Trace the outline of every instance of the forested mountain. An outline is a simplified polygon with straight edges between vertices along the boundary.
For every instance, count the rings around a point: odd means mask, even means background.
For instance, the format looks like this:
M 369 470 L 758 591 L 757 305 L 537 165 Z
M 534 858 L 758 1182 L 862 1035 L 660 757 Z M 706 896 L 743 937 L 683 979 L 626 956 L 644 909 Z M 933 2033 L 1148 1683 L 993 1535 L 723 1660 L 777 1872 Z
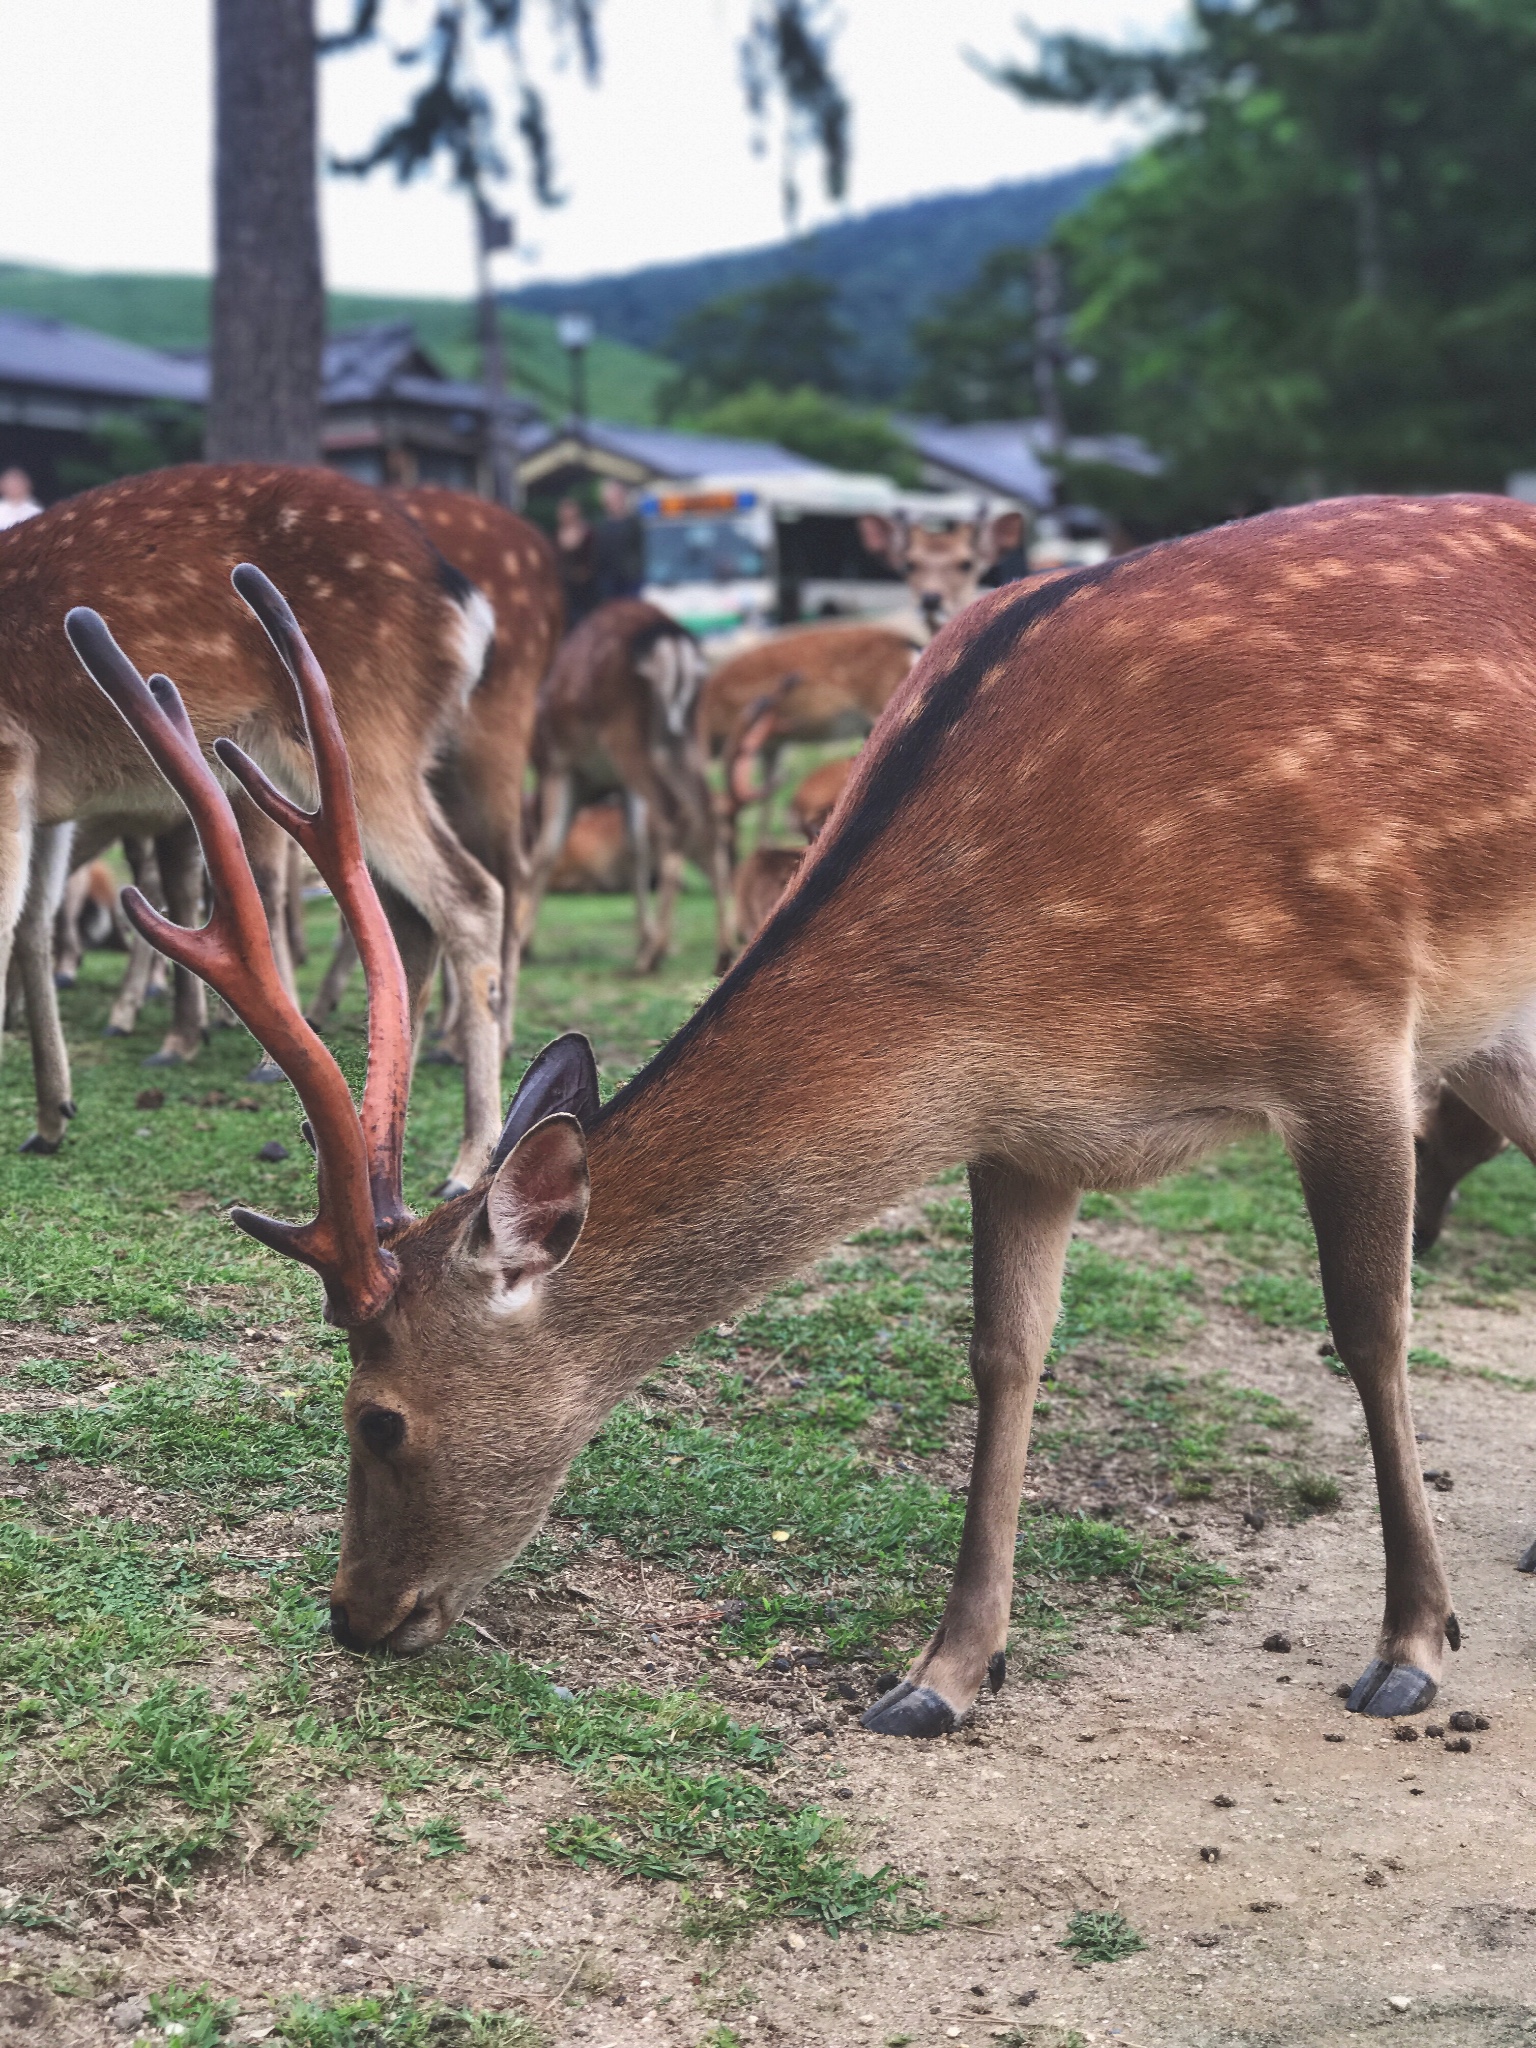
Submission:
M 844 359 L 844 382 L 850 396 L 887 400 L 898 398 L 913 376 L 909 324 L 936 299 L 970 284 L 983 260 L 999 246 L 1039 241 L 1058 219 L 1107 183 L 1113 167 L 1094 166 L 1039 179 L 1009 182 L 978 192 L 947 194 L 877 210 L 783 243 L 569 283 L 538 283 L 510 295 L 510 303 L 524 311 L 550 314 L 572 309 L 590 313 L 602 335 L 649 350 L 663 350 L 676 321 L 710 301 L 792 276 L 822 277 L 839 287 L 834 311 L 853 336 Z

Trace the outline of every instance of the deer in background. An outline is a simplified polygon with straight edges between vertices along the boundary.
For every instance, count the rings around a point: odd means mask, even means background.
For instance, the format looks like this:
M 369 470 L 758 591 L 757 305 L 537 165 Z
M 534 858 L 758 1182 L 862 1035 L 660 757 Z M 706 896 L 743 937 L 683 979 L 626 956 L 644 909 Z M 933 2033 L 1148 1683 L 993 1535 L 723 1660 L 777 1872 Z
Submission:
M 765 822 L 776 786 L 778 757 L 783 746 L 793 741 L 818 741 L 868 733 L 916 659 L 917 649 L 905 635 L 885 627 L 838 625 L 793 630 L 776 636 L 729 659 L 708 678 L 700 705 L 700 737 L 711 753 L 723 751 L 727 765 L 727 814 L 733 847 L 740 814 L 752 801 L 760 802 Z M 761 784 L 753 786 L 753 764 L 761 762 Z
M 1295 1162 L 1315 1229 L 1332 1338 L 1359 1392 L 1375 1463 L 1386 1561 L 1384 1622 L 1349 1708 L 1385 1719 L 1427 1707 L 1459 1630 L 1421 1479 L 1406 1370 L 1417 1094 L 1443 1081 L 1495 1130 L 1536 1154 L 1536 507 L 1468 496 L 1344 501 L 1287 509 L 982 599 L 941 631 L 888 709 L 836 811 L 771 920 L 686 1026 L 605 1105 L 585 1039 L 557 1039 L 526 1072 L 483 1179 L 418 1222 L 403 1216 L 398 1178 L 403 1006 L 370 1000 L 370 1070 L 361 1113 L 281 989 L 222 798 L 167 683 L 146 689 L 94 619 L 71 620 L 76 648 L 191 805 L 215 881 L 210 931 L 178 934 L 130 899 L 134 922 L 222 990 L 290 1072 L 316 1134 L 322 1213 L 309 1225 L 234 1220 L 319 1271 L 354 1362 L 344 1409 L 352 1456 L 332 1624 L 342 1643 L 416 1651 L 436 1642 L 541 1524 L 571 1459 L 616 1403 L 665 1357 L 959 1156 L 969 1162 L 974 1229 L 976 1441 L 956 1575 L 936 1632 L 864 1726 L 909 1737 L 949 1730 L 1004 1673 L 1017 1519 L 1032 1413 L 1080 1191 L 1144 1185 L 1244 1131 L 1277 1130 Z M 246 580 L 301 686 L 324 799 L 319 818 L 292 817 L 334 887 L 349 834 L 345 750 L 287 609 Z M 378 918 L 377 970 L 386 991 L 401 981 Z
M 735 885 L 738 930 L 744 942 L 750 940 L 767 920 L 804 862 L 805 852 L 800 848 L 760 845 L 736 868 Z M 809 843 L 813 842 L 829 820 L 854 769 L 856 756 L 827 761 L 805 777 L 789 801 L 789 815 Z
M 461 844 L 500 883 L 503 900 L 498 1017 L 503 1054 L 512 1044 L 520 955 L 519 932 L 532 879 L 525 844 L 523 808 L 538 690 L 564 629 L 564 602 L 552 546 L 534 525 L 497 505 L 461 491 L 424 486 L 394 494 L 439 550 L 487 599 L 495 622 L 492 644 L 458 725 L 446 735 L 432 772 L 432 785 Z M 328 1019 L 357 959 L 354 945 L 344 932 L 309 1014 L 318 1027 Z M 444 1043 L 460 1054 L 460 1003 L 456 980 L 441 1028 Z
M 1023 547 L 1023 516 L 1015 510 L 989 516 L 980 508 L 975 518 L 940 530 L 912 523 L 904 516 L 865 515 L 859 520 L 860 536 L 867 553 L 882 557 L 902 576 L 930 635 L 978 597 L 982 579 L 1003 555 Z
M 728 855 L 714 812 L 695 724 L 704 660 L 692 635 L 663 611 L 642 599 L 619 599 L 602 606 L 579 624 L 562 645 L 539 694 L 535 747 L 540 811 L 524 937 L 528 938 L 576 808 L 578 789 L 590 797 L 616 785 L 623 790 L 633 852 L 638 935 L 636 971 L 651 972 L 670 952 L 674 909 L 685 853 L 691 853 L 710 879 L 716 906 L 717 969 L 729 963 L 735 936 Z M 652 873 L 660 875 L 653 905 Z
M 55 623 L 70 606 L 92 598 L 153 662 L 183 669 L 192 724 L 203 740 L 231 731 L 301 795 L 311 774 L 296 703 L 262 636 L 221 585 L 231 566 L 257 554 L 303 596 L 331 674 L 352 753 L 365 846 L 386 886 L 417 1001 L 443 948 L 454 965 L 464 1006 L 465 1131 L 449 1184 L 474 1182 L 494 1141 L 499 1110 L 501 890 L 452 834 L 426 775 L 481 670 L 489 626 L 484 600 L 438 554 L 412 519 L 382 495 L 326 469 L 199 465 L 154 472 L 86 492 L 11 530 L 0 543 L 0 957 L 16 937 L 35 1042 L 39 1144 L 56 1147 L 70 1106 L 68 1068 L 53 990 L 49 935 L 67 870 L 69 821 L 109 812 L 153 833 L 185 820 L 163 781 L 59 641 Z M 253 811 L 264 835 L 278 829 Z

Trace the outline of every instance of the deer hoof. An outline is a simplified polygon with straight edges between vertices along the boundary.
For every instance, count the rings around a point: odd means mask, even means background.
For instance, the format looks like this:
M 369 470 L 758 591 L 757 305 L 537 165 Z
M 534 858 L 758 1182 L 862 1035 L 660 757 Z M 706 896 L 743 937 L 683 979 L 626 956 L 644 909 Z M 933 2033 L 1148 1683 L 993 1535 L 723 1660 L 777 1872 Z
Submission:
M 1394 1718 L 1423 1711 L 1434 1701 L 1438 1690 L 1437 1682 L 1419 1668 L 1408 1664 L 1388 1665 L 1383 1659 L 1373 1659 L 1351 1693 L 1347 1703 L 1347 1711 L 1367 1714 L 1375 1718 Z
M 66 970 L 57 970 L 54 975 L 54 984 L 57 989 L 66 991 L 72 989 L 76 984 L 76 977 L 73 972 Z
M 925 1739 L 937 1737 L 954 1731 L 959 1719 L 949 1704 L 933 1689 L 904 1681 L 865 1712 L 860 1723 L 868 1731 L 883 1735 Z
M 999 1651 L 989 1661 L 986 1677 L 990 1691 L 995 1695 L 1002 1689 L 1006 1678 L 1006 1653 Z
M 283 1071 L 275 1062 L 264 1058 L 251 1067 L 244 1076 L 245 1080 L 252 1083 L 267 1085 L 284 1082 L 287 1078 Z
M 1518 1562 L 1517 1569 L 1522 1572 L 1536 1574 L 1536 1542 L 1534 1540 Z
M 106 1038 L 124 1038 L 131 1035 L 127 1028 L 109 1022 L 103 1029 L 102 1036 Z
M 162 1049 L 145 1058 L 141 1063 L 144 1068 L 166 1068 L 177 1067 L 184 1064 L 184 1056 L 176 1049 Z
M 448 1177 L 433 1191 L 436 1199 L 449 1200 L 467 1192 L 467 1184 L 453 1177 Z
M 18 1147 L 20 1153 L 41 1156 L 51 1156 L 58 1153 L 62 1145 L 62 1138 L 51 1140 L 45 1138 L 39 1133 L 34 1133 Z

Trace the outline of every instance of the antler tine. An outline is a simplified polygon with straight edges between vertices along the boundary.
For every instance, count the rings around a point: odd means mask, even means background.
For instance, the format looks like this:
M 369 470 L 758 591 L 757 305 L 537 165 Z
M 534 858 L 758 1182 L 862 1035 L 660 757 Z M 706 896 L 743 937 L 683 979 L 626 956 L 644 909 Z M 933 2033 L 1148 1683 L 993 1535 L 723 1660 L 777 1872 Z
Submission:
M 66 615 L 65 630 L 82 665 L 124 718 L 192 815 L 209 872 L 213 905 L 207 926 L 192 932 L 163 919 L 134 888 L 123 891 L 124 912 L 147 939 L 221 993 L 292 1080 L 315 1136 L 320 1202 L 317 1218 L 306 1224 L 286 1223 L 242 1208 L 231 1211 L 232 1222 L 268 1246 L 312 1265 L 325 1283 L 328 1320 L 345 1325 L 367 1321 L 387 1306 L 398 1280 L 393 1258 L 378 1244 L 362 1129 L 341 1069 L 281 986 L 264 911 L 229 799 L 204 759 L 175 685 L 159 674 L 146 683 L 94 611 L 81 607 Z
M 354 797 L 350 763 L 326 679 L 285 598 L 256 566 L 244 563 L 233 570 L 233 586 L 266 631 L 299 692 L 320 800 L 313 815 L 299 809 L 277 790 L 250 757 L 228 739 L 215 741 L 215 751 L 259 806 L 296 839 L 315 864 L 341 908 L 362 960 L 368 993 L 368 1070 L 360 1112 L 376 1223 L 384 1233 L 408 1218 L 402 1191 L 403 1137 L 411 1074 L 412 1029 L 407 982 L 397 946 L 366 865 Z

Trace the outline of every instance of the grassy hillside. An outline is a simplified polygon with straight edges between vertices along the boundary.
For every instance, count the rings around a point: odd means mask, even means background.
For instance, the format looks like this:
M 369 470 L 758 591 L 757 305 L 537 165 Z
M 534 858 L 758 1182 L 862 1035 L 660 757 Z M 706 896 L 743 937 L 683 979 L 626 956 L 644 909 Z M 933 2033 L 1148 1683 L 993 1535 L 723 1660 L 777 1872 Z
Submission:
M 1043 178 L 1011 182 L 978 192 L 945 194 L 879 210 L 828 226 L 793 241 L 566 284 L 530 284 L 511 296 L 521 311 L 550 314 L 569 308 L 591 313 L 600 332 L 648 350 L 663 347 L 677 318 L 721 294 L 755 288 L 788 274 L 812 274 L 838 285 L 837 312 L 854 337 L 847 361 L 851 395 L 880 401 L 898 397 L 913 374 L 907 338 L 913 318 L 927 310 L 934 298 L 970 284 L 983 258 L 1002 245 L 1036 243 L 1062 214 L 1073 209 L 1113 176 L 1114 166 L 1095 166 Z
M 0 309 L 35 312 L 155 348 L 188 350 L 207 342 L 209 280 L 191 276 L 75 273 L 0 263 Z M 355 294 L 330 294 L 329 313 L 332 330 L 386 321 L 411 320 L 424 344 L 453 376 L 473 377 L 477 372 L 473 309 L 470 303 L 443 299 L 386 298 Z M 591 349 L 588 367 L 589 404 L 597 417 L 640 424 L 654 421 L 656 389 L 669 373 L 666 363 L 625 342 L 600 338 Z M 503 313 L 504 332 L 515 384 L 557 416 L 568 408 L 568 383 L 565 359 L 548 316 L 523 310 Z

